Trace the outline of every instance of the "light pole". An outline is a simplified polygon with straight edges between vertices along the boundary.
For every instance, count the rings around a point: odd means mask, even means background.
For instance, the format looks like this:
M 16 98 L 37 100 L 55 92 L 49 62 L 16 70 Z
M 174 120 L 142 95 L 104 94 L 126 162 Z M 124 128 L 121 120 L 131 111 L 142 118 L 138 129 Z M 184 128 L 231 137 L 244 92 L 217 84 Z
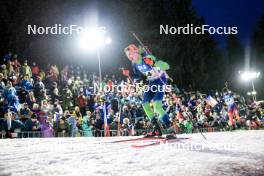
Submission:
M 101 29 L 97 29 L 99 30 L 95 30 L 87 31 L 85 32 L 80 34 L 79 39 L 79 48 L 83 51 L 88 52 L 95 51 L 96 49 L 97 61 L 98 59 L 99 77 L 99 82 L 101 87 L 102 79 L 101 58 L 100 49 L 104 46 L 111 43 L 111 39 L 110 37 L 106 35 L 106 31 Z
M 256 72 L 244 71 L 243 72 L 239 71 L 241 78 L 244 81 L 251 81 L 252 89 L 252 91 L 247 93 L 249 94 L 247 95 L 252 95 L 254 101 L 257 101 L 256 95 L 257 93 L 255 89 L 254 80 L 258 78 L 260 76 L 260 72 Z
M 256 101 L 257 101 L 255 88 L 253 80 L 251 80 L 252 88 L 252 92 L 253 100 Z
M 80 43 L 80 48 L 84 50 L 86 52 L 92 49 L 92 50 L 95 49 L 96 51 L 98 63 L 99 79 L 100 93 L 102 89 L 102 78 L 101 59 L 100 48 L 107 44 L 110 44 L 111 42 L 111 38 L 106 36 L 106 31 L 102 30 L 91 30 L 93 31 L 88 31 L 81 35 L 79 45 Z M 105 101 L 103 102 L 104 114 L 104 136 L 106 136 L 107 126 L 106 107 Z
M 102 82 L 102 78 L 101 65 L 101 61 L 100 50 L 98 47 L 97 52 L 98 65 L 99 71 L 99 81 L 100 89 L 101 91 Z

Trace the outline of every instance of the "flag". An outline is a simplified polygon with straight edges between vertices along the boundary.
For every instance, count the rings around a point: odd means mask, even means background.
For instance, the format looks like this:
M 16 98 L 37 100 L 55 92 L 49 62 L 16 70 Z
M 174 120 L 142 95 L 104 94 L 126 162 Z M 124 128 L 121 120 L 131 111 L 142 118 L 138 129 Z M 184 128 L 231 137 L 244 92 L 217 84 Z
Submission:
M 107 84 L 112 90 L 112 88 L 114 84 L 112 80 L 108 80 Z
M 11 113 L 10 109 L 8 109 L 7 116 L 7 117 L 6 121 L 8 130 L 10 130 L 12 126 L 12 111 Z
M 206 103 L 212 107 L 216 106 L 218 103 L 213 97 L 209 96 L 206 98 Z
M 127 69 L 122 69 L 122 74 L 125 76 L 129 76 L 129 70 Z
M 105 136 L 104 134 L 105 137 L 110 137 L 110 132 L 109 127 L 107 121 L 107 116 L 106 112 L 107 114 L 106 105 L 105 102 L 103 106 L 105 107 L 103 108 L 104 114 L 104 132 Z

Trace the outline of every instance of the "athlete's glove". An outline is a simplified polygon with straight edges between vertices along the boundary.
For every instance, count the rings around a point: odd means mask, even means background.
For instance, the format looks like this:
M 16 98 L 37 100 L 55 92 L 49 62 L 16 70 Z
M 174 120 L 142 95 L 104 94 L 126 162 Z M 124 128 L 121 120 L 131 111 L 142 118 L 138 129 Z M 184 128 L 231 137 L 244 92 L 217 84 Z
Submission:
M 144 62 L 149 65 L 152 66 L 154 65 L 154 61 L 150 58 L 146 57 L 144 57 Z

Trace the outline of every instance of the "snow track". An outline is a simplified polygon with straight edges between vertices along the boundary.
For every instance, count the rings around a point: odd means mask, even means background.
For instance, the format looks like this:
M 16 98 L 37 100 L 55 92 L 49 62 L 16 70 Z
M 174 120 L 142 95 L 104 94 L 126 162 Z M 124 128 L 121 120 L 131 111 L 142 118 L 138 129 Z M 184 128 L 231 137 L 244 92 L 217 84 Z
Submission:
M 243 175 L 248 176 L 255 175 L 260 176 L 264 175 L 264 131 L 245 131 L 210 133 L 206 133 L 207 141 L 204 140 L 200 134 L 178 135 L 181 137 L 189 137 L 192 139 L 177 142 L 164 144 L 138 149 L 132 148 L 131 145 L 142 141 L 119 143 L 110 143 L 108 142 L 135 137 L 92 138 L 57 138 L 23 139 L 6 139 L 0 140 L 0 176 L 6 176 L 10 175 L 19 176 L 37 175 L 37 176 L 60 175 L 67 176 L 78 175 L 101 176 L 106 175 L 121 176 L 136 176 L 140 175 L 144 176 L 181 175 L 203 175 L 207 176 L 226 175 L 226 176 L 233 175 L 238 176 Z

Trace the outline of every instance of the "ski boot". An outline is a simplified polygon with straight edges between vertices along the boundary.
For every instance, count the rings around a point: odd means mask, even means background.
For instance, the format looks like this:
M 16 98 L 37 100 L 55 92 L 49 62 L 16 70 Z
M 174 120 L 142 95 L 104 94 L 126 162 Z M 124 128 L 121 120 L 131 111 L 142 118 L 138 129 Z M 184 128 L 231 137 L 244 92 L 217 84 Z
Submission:
M 146 135 L 145 136 L 146 138 L 157 137 L 161 137 L 162 135 L 162 133 L 160 125 L 158 122 L 159 121 L 155 118 L 157 117 L 153 117 L 151 121 L 151 122 L 153 126 L 153 131 L 152 131 Z
M 166 135 L 166 139 L 177 139 L 177 137 L 175 131 L 172 132 Z
M 171 127 L 171 122 L 170 122 L 168 114 L 166 114 L 161 118 L 163 119 L 161 119 L 164 125 L 164 128 L 168 129 L 166 130 L 167 132 L 166 139 L 176 139 L 177 137 L 176 138 L 176 133 L 174 129 L 172 128 Z

